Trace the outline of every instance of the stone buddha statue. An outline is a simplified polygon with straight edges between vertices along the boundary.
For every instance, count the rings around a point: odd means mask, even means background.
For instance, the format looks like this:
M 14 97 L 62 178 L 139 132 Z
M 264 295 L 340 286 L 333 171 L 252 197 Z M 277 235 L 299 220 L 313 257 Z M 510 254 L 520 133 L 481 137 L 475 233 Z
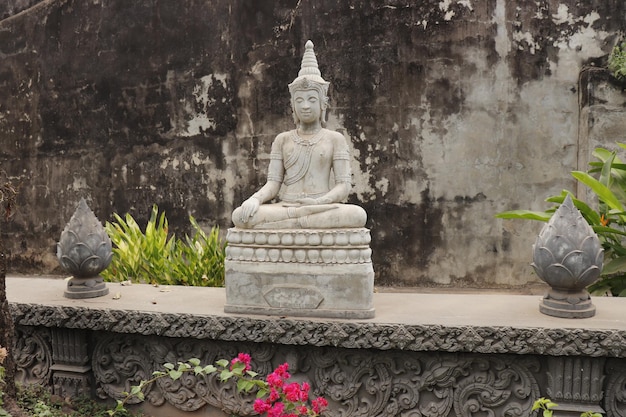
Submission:
M 293 113 L 296 129 L 278 134 L 272 145 L 267 180 L 264 186 L 233 211 L 232 220 L 236 227 L 244 229 L 327 229 L 364 227 L 367 217 L 365 210 L 359 206 L 343 203 L 348 196 L 351 186 L 350 153 L 345 137 L 341 134 L 324 128 L 325 115 L 328 104 L 327 94 L 329 83 L 322 78 L 312 44 L 310 40 L 306 44 L 299 75 L 289 86 Z M 277 198 L 280 202 L 268 203 Z
M 364 227 L 367 217 L 365 210 L 359 206 L 345 203 L 351 188 L 350 155 L 347 141 L 342 134 L 324 128 L 325 113 L 328 105 L 327 93 L 329 84 L 321 76 L 313 49 L 313 42 L 307 41 L 299 75 L 289 86 L 296 129 L 278 134 L 272 144 L 266 184 L 233 211 L 232 218 L 235 227 L 228 229 L 225 265 L 226 313 L 232 313 L 304 316 L 308 317 L 369 318 L 374 317 L 373 294 L 374 274 L 369 244 L 371 240 L 370 231 Z

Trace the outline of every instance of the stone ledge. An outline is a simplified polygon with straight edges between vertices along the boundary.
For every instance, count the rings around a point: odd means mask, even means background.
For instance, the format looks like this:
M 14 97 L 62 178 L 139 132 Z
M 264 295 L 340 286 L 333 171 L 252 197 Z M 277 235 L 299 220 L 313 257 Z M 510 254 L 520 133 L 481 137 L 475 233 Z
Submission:
M 13 316 L 18 325 L 100 330 L 122 333 L 230 341 L 248 341 L 320 347 L 324 346 L 359 349 L 488 353 L 533 354 L 559 356 L 626 357 L 626 300 L 615 298 L 593 298 L 599 314 L 592 318 L 575 320 L 554 318 L 539 313 L 540 297 L 513 295 L 374 293 L 375 318 L 366 320 L 276 318 L 264 316 L 224 314 L 225 293 L 223 288 L 205 288 L 183 287 L 157 288 L 147 285 L 120 286 L 110 283 L 111 295 L 95 299 L 75 300 L 63 297 L 65 281 L 57 279 L 29 278 L 7 278 L 7 292 Z M 117 293 L 121 298 L 112 300 Z

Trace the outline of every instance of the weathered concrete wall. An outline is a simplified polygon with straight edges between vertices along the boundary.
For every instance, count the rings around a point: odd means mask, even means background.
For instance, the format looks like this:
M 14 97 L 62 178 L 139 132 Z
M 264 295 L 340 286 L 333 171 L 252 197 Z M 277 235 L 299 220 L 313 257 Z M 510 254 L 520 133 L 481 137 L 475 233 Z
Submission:
M 579 168 L 589 167 L 589 162 L 598 160 L 592 155 L 594 148 L 603 147 L 610 150 L 616 150 L 620 149 L 617 143 L 626 143 L 626 85 L 623 81 L 617 80 L 606 71 L 593 67 L 588 67 L 581 72 L 580 83 L 580 123 L 579 146 L 581 150 L 579 154 Z M 597 197 L 583 184 L 579 183 L 577 193 L 582 197 L 590 201 Z M 618 153 L 623 161 L 626 152 L 622 151 Z
M 578 167 L 579 143 L 579 73 L 589 62 L 601 63 L 626 27 L 626 7 L 622 1 L 526 0 L 358 1 L 327 0 L 259 2 L 220 0 L 60 0 L 44 1 L 0 22 L 0 168 L 12 176 L 24 175 L 18 210 L 5 232 L 12 248 L 14 272 L 34 268 L 45 272 L 55 267 L 54 245 L 80 198 L 84 196 L 102 221 L 128 211 L 144 222 L 154 202 L 166 211 L 173 229 L 183 232 L 192 213 L 202 224 L 230 227 L 230 211 L 264 182 L 270 145 L 275 133 L 292 127 L 287 84 L 296 76 L 305 40 L 313 39 L 323 76 L 332 83 L 329 127 L 344 132 L 354 148 L 355 188 L 350 200 L 367 208 L 372 236 L 373 259 L 379 285 L 513 287 L 536 281 L 529 268 L 530 246 L 541 224 L 495 220 L 494 213 L 513 208 L 544 209 L 544 197 L 574 184 L 568 172 Z M 3 11 L 6 15 L 26 4 L 23 0 Z

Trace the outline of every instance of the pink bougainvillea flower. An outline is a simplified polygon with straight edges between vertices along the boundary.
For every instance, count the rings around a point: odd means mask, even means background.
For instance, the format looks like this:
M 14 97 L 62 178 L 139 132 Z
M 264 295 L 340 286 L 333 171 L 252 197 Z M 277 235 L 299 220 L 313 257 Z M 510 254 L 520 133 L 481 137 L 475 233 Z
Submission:
M 260 399 L 256 399 L 253 405 L 254 411 L 260 414 L 262 414 L 268 412 L 271 407 L 269 401 L 258 398 Z
M 262 396 L 254 401 L 253 406 L 255 413 L 268 417 L 318 417 L 329 404 L 322 396 L 310 401 L 309 396 L 311 387 L 309 383 L 305 382 L 299 383 L 288 383 L 287 381 L 291 376 L 288 371 L 289 367 L 288 363 L 284 363 L 271 372 L 259 387 L 263 392 Z M 235 367 L 240 371 L 243 364 L 244 372 L 250 370 L 251 356 L 242 352 L 238 356 L 230 361 L 230 369 L 232 372 Z M 234 372 L 242 378 L 247 378 L 249 375 L 242 375 L 237 372 Z
M 328 405 L 328 401 L 324 398 L 323 397 L 319 397 L 315 399 L 314 398 L 311 403 L 313 411 L 318 414 L 322 412 Z
M 231 360 L 231 371 L 235 365 L 239 363 L 245 364 L 244 365 L 244 372 L 245 372 L 251 369 L 251 357 L 249 354 L 245 353 L 239 353 L 239 355 Z
M 284 383 L 284 378 L 274 372 L 270 374 L 269 374 L 267 378 L 267 382 L 269 386 L 274 388 L 278 388 L 282 387 Z
M 282 363 L 284 364 L 278 366 L 275 370 L 274 373 L 286 379 L 290 378 L 290 373 L 289 375 L 288 370 L 289 366 L 288 363 Z
M 269 398 L 268 398 L 270 402 L 274 402 L 280 399 L 280 394 L 277 389 L 273 388 L 270 388 Z
M 267 412 L 267 417 L 284 417 L 283 413 L 284 411 L 284 404 L 281 402 L 276 402 Z
M 291 383 L 284 386 L 283 391 L 288 401 L 295 402 L 300 401 L 301 397 L 301 390 L 299 384 L 295 383 Z

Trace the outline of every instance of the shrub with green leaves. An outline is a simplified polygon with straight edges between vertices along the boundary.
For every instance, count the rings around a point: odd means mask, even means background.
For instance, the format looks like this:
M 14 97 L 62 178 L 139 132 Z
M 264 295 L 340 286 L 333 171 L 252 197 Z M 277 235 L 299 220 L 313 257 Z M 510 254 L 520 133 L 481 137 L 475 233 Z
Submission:
M 558 408 L 558 404 L 554 403 L 554 402 L 547 398 L 542 397 L 536 400 L 533 405 L 532 411 L 537 411 L 537 415 L 540 417 L 552 417 L 554 413 L 554 409 Z M 580 417 L 603 417 L 600 413 L 590 411 L 580 413 Z
M 524 210 L 516 210 L 503 212 L 496 215 L 497 218 L 535 220 L 547 222 L 569 193 L 572 197 L 572 201 L 596 233 L 601 242 L 605 252 L 603 269 L 600 279 L 588 288 L 591 293 L 596 295 L 610 293 L 615 296 L 626 296 L 626 165 L 619 158 L 616 151 L 612 151 L 602 148 L 596 148 L 592 154 L 598 160 L 590 162 L 590 168 L 587 172 L 573 171 L 571 175 L 591 190 L 597 198 L 597 208 L 593 208 L 584 201 L 574 198 L 572 192 L 564 189 L 559 195 L 551 196 L 545 200 L 556 205 L 543 212 Z M 618 144 L 621 148 L 626 149 L 626 145 Z
M 10 417 L 10 414 L 3 408 L 4 402 L 3 398 L 4 394 L 3 390 L 5 385 L 5 369 L 3 365 L 5 359 L 8 353 L 5 347 L 0 346 L 0 417 Z
M 190 221 L 194 232 L 192 236 L 185 236 L 185 241 L 176 241 L 175 248 L 171 253 L 170 267 L 172 276 L 176 278 L 179 284 L 195 286 L 210 286 L 215 287 L 224 285 L 224 262 L 225 250 L 219 234 L 219 228 L 213 227 L 208 235 L 203 231 L 194 218 L 190 215 Z
M 124 218 L 114 213 L 115 222 L 107 222 L 105 228 L 113 244 L 113 259 L 110 266 L 100 274 L 108 281 L 127 281 L 167 285 L 224 286 L 224 269 L 225 245 L 219 235 L 219 228 L 213 227 L 209 234 L 205 233 L 192 216 L 189 216 L 193 231 L 192 236 L 185 236 L 185 240 L 179 240 L 173 235 L 169 235 L 168 221 L 163 212 L 159 213 L 158 207 L 154 205 L 144 232 L 131 215 L 127 213 Z
M 618 79 L 622 81 L 626 81 L 626 40 L 619 44 L 614 47 L 609 57 L 608 64 L 608 68 L 614 76 Z
M 52 394 L 47 386 L 34 384 L 18 385 L 17 402 L 21 412 L 20 416 L 37 417 L 106 417 L 110 416 L 110 405 L 93 400 L 87 397 L 67 397 L 63 398 Z M 140 417 L 144 415 L 140 410 L 121 410 L 115 417 Z
M 153 372 L 151 379 L 140 381 L 139 385 L 131 386 L 130 391 L 121 393 L 123 398 L 118 400 L 115 408 L 109 411 L 110 417 L 115 417 L 120 412 L 126 412 L 125 406 L 130 400 L 135 398 L 142 402 L 145 398 L 144 389 L 158 380 L 164 378 L 168 378 L 172 381 L 177 381 L 186 373 L 204 377 L 214 378 L 223 383 L 228 383 L 232 380 L 236 381 L 236 388 L 238 393 L 256 395 L 256 399 L 253 404 L 253 409 L 256 415 L 289 417 L 319 417 L 328 406 L 328 402 L 324 397 L 310 398 L 311 385 L 306 382 L 287 382 L 291 378 L 288 362 L 280 365 L 264 379 L 258 378 L 259 374 L 251 369 L 251 356 L 243 352 L 231 360 L 222 359 L 215 362 L 215 365 L 202 366 L 199 358 L 191 358 L 187 362 L 167 363 L 163 365 L 164 370 Z

